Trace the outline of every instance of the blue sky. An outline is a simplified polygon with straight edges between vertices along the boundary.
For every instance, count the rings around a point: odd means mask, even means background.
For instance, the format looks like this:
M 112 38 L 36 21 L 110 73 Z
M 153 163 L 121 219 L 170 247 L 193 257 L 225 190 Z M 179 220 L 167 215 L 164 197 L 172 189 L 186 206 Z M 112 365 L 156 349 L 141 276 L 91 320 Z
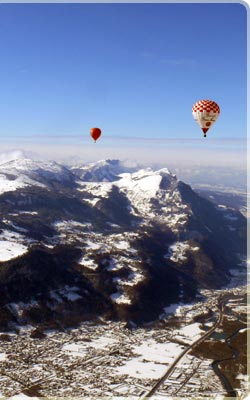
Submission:
M 204 144 L 188 141 L 192 139 L 204 140 L 199 127 L 192 117 L 191 108 L 197 100 L 205 98 L 214 100 L 220 105 L 221 115 L 208 133 L 206 153 L 208 149 L 224 151 L 244 150 L 246 134 L 246 8 L 240 4 L 195 3 L 191 4 L 166 3 L 158 4 L 100 4 L 47 4 L 0 4 L 0 138 L 5 151 L 7 145 L 38 146 L 42 145 L 53 146 L 89 146 L 89 131 L 92 126 L 99 126 L 104 132 L 98 143 L 99 149 L 105 148 L 105 155 L 109 155 L 108 150 L 117 148 L 138 150 L 169 146 L 169 139 L 178 139 L 173 148 L 200 148 Z

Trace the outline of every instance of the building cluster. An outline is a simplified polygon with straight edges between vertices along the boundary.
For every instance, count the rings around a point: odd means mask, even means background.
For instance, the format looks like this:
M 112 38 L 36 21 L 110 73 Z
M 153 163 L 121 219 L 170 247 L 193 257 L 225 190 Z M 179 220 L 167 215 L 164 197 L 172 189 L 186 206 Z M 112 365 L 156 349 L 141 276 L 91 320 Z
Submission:
M 180 313 L 180 319 L 176 326 L 168 325 L 168 320 L 164 319 L 161 326 L 154 325 L 130 330 L 122 322 L 108 322 L 100 321 L 101 323 L 86 322 L 78 328 L 70 329 L 63 331 L 47 331 L 45 338 L 37 339 L 30 337 L 33 327 L 20 328 L 20 334 L 9 332 L 0 334 L 0 395 L 7 397 L 22 393 L 39 397 L 44 396 L 84 396 L 112 398 L 114 396 L 130 396 L 143 397 L 155 384 L 164 373 L 157 374 L 153 377 L 148 375 L 150 365 L 155 366 L 155 374 L 159 366 L 167 371 L 176 357 L 175 354 L 171 354 L 172 360 L 165 363 L 161 360 L 145 358 L 134 349 L 140 349 L 148 343 L 153 345 L 148 349 L 153 358 L 155 349 L 169 343 L 171 348 L 177 348 L 181 352 L 191 345 L 194 339 L 185 334 L 185 316 L 187 310 Z M 211 368 L 211 360 L 186 353 L 157 391 L 161 397 L 175 396 L 179 397 L 217 394 L 226 394 L 222 384 Z M 202 304 L 200 311 L 205 312 L 208 308 L 215 312 L 219 296 L 227 293 L 230 297 L 227 308 L 234 312 L 239 306 L 241 312 L 247 310 L 247 306 L 239 297 L 244 295 L 246 287 L 224 291 L 212 292 L 208 291 L 205 293 L 208 299 L 206 303 Z M 119 372 L 120 368 L 132 361 L 138 362 L 140 358 L 140 369 L 133 374 L 128 370 L 124 373 Z M 202 327 L 209 328 L 213 323 L 214 316 L 207 316 L 199 325 L 202 333 Z M 189 310 L 194 317 L 198 315 L 197 305 L 193 304 L 193 313 L 191 304 Z M 188 323 L 190 325 L 190 313 Z

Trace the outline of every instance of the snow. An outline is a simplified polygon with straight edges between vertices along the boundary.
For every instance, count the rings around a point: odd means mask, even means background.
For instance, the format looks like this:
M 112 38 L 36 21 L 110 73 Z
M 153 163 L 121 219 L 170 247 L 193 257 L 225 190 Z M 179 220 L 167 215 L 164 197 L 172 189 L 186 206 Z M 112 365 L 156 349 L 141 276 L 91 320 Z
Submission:
M 124 167 L 119 160 L 101 160 L 96 162 L 85 165 L 72 167 L 72 170 L 75 171 L 82 181 L 101 182 L 109 182 L 113 181 L 117 178 L 118 174 L 125 170 L 128 170 L 128 168 Z
M 46 188 L 45 184 L 41 182 L 41 180 L 53 178 L 53 180 L 56 180 L 60 182 L 66 181 L 70 181 L 71 177 L 70 172 L 65 168 L 54 162 L 34 161 L 30 159 L 17 159 L 1 164 L 0 169 L 1 170 L 0 177 L 0 194 L 7 192 L 14 191 L 21 188 L 34 185 L 39 187 Z M 13 178 L 9 179 L 7 174 L 13 175 Z
M 126 363 L 122 366 L 116 368 L 116 373 L 120 375 L 128 375 L 132 377 L 144 379 L 157 379 L 161 377 L 166 371 L 166 366 L 165 366 L 161 364 L 156 364 L 152 362 L 143 362 L 140 358 L 138 359 L 134 358 Z
M 82 357 L 84 357 L 88 352 L 88 347 L 92 347 L 96 349 L 103 350 L 105 350 L 111 346 L 117 343 L 116 339 L 113 338 L 106 335 L 103 336 L 99 337 L 89 342 L 89 341 L 82 344 L 80 343 L 81 342 L 64 344 L 62 348 L 62 351 L 67 353 L 73 356 Z
M 103 244 L 102 243 L 98 243 L 90 240 L 88 240 L 84 243 L 86 244 L 86 248 L 94 250 L 98 250 L 98 249 L 102 248 Z
M 91 341 L 92 342 L 88 342 L 88 344 L 90 347 L 94 347 L 96 349 L 104 350 L 111 346 L 112 345 L 116 344 L 117 342 L 113 337 L 109 337 L 106 335 L 107 336 L 100 337 L 96 339 Z
M 194 303 L 189 304 L 187 303 L 183 303 L 182 302 L 175 304 L 171 304 L 170 306 L 166 307 L 163 309 L 166 314 L 174 314 L 177 316 L 181 316 L 182 314 L 187 312 L 189 308 L 192 309 L 194 305 Z
M 53 222 L 53 226 L 54 228 L 60 231 L 64 231 L 64 230 L 68 231 L 72 230 L 71 231 L 78 228 L 78 229 L 85 228 L 91 226 L 91 224 L 89 223 L 82 223 L 78 221 L 70 220 L 61 220 Z
M 144 280 L 144 276 L 137 272 L 132 271 L 129 275 L 127 279 L 126 280 L 122 280 L 122 279 L 117 277 L 115 278 L 114 278 L 119 285 L 128 286 L 134 286 L 138 284 L 140 282 Z
M 62 350 L 63 351 L 71 355 L 71 356 L 84 357 L 87 353 L 87 347 L 86 345 L 82 345 L 77 343 L 78 344 L 72 343 L 68 344 L 63 345 Z
M 23 188 L 27 186 L 27 184 L 24 180 L 20 178 L 15 180 L 8 180 L 6 176 L 2 174 L 0 174 L 0 194 L 2 194 L 6 192 L 9 192 L 14 191 L 18 189 Z
M 19 214 L 36 215 L 38 215 L 38 212 L 36 211 L 19 211 Z
M 178 355 L 183 351 L 183 347 L 176 343 L 169 342 L 165 343 L 158 343 L 153 339 L 149 339 L 142 344 L 138 346 L 133 346 L 133 352 L 136 354 L 141 355 L 143 360 L 157 362 L 167 364 L 171 364 Z
M 100 199 L 101 198 L 94 197 L 96 198 L 89 199 L 85 198 L 84 201 L 88 203 L 92 206 L 95 206 Z
M 65 293 L 65 297 L 67 297 L 67 299 L 71 301 L 75 301 L 82 298 L 83 297 L 73 292 L 71 293 Z
M 125 250 L 129 249 L 130 245 L 129 247 L 129 242 L 125 241 L 121 241 L 117 243 L 115 243 L 116 248 Z
M 193 323 L 191 324 L 179 329 L 178 332 L 181 335 L 185 336 L 188 340 L 192 342 L 198 339 L 198 338 L 205 332 L 200 329 L 200 324 L 198 323 Z
M 8 358 L 7 357 L 6 353 L 0 353 L 0 362 L 3 361 L 4 361 Z
M 237 390 L 238 398 L 241 398 L 245 400 L 249 400 L 250 399 L 250 395 L 246 393 L 249 392 L 249 384 L 250 378 L 249 380 L 249 375 L 241 373 L 239 373 L 236 377 L 236 379 L 240 380 L 240 389 Z
M 87 256 L 84 256 L 79 259 L 78 264 L 82 265 L 83 266 L 92 270 L 96 270 L 98 268 L 98 264 L 92 259 Z
M 86 191 L 93 195 L 95 197 L 100 199 L 101 198 L 105 198 L 109 197 L 109 195 L 112 189 L 112 183 L 108 182 L 97 183 L 89 182 L 83 182 L 79 181 L 78 183 L 80 186 L 78 189 L 78 191 Z M 84 198 L 82 199 L 85 201 L 88 199 Z
M 2 230 L 1 234 L 0 235 L 0 239 L 9 240 L 11 241 L 15 239 L 15 241 L 20 241 L 24 239 L 25 237 L 22 235 L 16 232 L 8 230 Z
M 24 400 L 26 399 L 27 400 L 32 398 L 29 396 L 24 395 L 26 394 L 20 393 L 18 394 L 8 398 L 8 400 Z M 37 397 L 32 397 L 33 400 L 37 400 L 35 399 L 39 400 L 39 398 Z
M 184 213 L 175 212 L 175 213 L 171 210 L 168 215 L 167 218 L 168 216 L 167 220 L 170 226 L 175 227 L 176 224 L 185 224 L 187 219 L 187 215 Z
M 138 188 L 142 191 L 147 192 L 147 193 L 150 197 L 154 197 L 159 189 L 160 184 L 162 179 L 162 177 L 158 175 L 154 176 L 150 176 L 140 179 L 139 183 L 138 181 L 137 184 Z
M 106 269 L 108 270 L 106 271 L 113 271 L 121 269 L 123 267 L 123 263 L 122 265 L 121 260 L 117 263 L 118 260 L 117 260 L 113 258 L 112 259 L 111 257 L 110 262 Z
M 7 261 L 22 255 L 26 253 L 28 249 L 28 247 L 16 242 L 5 240 L 0 240 L 0 262 L 2 262 Z
M 238 331 L 241 333 L 248 331 L 248 328 L 243 328 Z
M 190 249 L 190 246 L 188 242 L 181 242 L 177 241 L 169 247 L 168 252 L 164 257 L 164 258 L 168 258 L 172 261 L 177 263 L 178 262 L 182 262 L 187 260 L 186 254 L 186 250 Z
M 24 152 L 21 150 L 11 150 L 6 152 L 0 153 L 0 164 L 4 164 L 16 159 L 20 159 L 27 158 L 26 156 L 26 152 Z
M 248 375 L 246 375 L 241 373 L 237 375 L 236 378 L 237 379 L 244 380 L 242 381 L 248 382 L 249 378 Z
M 27 158 L 19 159 L 13 160 L 1 165 L 1 169 L 3 172 L 20 176 L 23 174 L 28 174 L 32 173 L 32 177 L 35 177 L 35 179 L 43 177 L 44 178 L 48 178 L 53 177 L 53 179 L 60 181 L 63 179 L 70 180 L 71 173 L 64 167 L 60 165 L 53 161 L 37 161 Z M 22 175 L 26 177 L 28 175 Z
M 15 223 L 8 222 L 9 226 L 10 225 L 15 229 L 19 231 L 24 233 L 28 232 L 28 230 L 24 228 L 22 228 L 14 224 Z
M 154 173 L 150 170 L 145 170 L 143 169 L 133 174 L 125 173 L 120 175 L 121 179 L 115 183 L 118 187 L 123 188 L 134 191 L 141 192 L 147 197 L 152 198 L 150 197 L 155 197 L 161 183 L 162 177 L 156 173 Z
M 118 304 L 131 304 L 131 300 L 123 293 L 119 292 L 117 292 L 110 295 L 111 300 Z
M 113 228 L 120 228 L 120 225 L 112 223 L 113 222 L 106 222 L 106 224 Z
M 182 303 L 178 303 L 176 304 L 172 304 L 169 306 L 164 308 L 164 312 L 167 314 L 174 314 L 178 315 L 179 311 L 182 309 L 183 305 Z
M 168 174 L 169 184 L 169 189 L 172 181 L 177 179 L 173 175 L 169 174 L 168 170 L 164 169 L 157 171 L 148 168 L 146 169 L 142 169 L 134 173 L 124 173 L 119 175 L 120 179 L 119 181 L 115 181 L 114 184 L 119 188 L 121 192 L 125 193 L 131 204 L 131 212 L 135 215 L 142 214 L 147 218 L 155 218 L 159 213 L 155 213 L 156 209 L 151 200 L 156 198 L 159 202 L 160 208 L 166 206 L 166 202 L 172 201 L 172 199 L 168 200 L 169 196 L 168 189 L 162 189 L 161 184 L 164 177 Z
M 75 286 L 70 286 L 66 285 L 65 287 L 58 290 L 58 292 L 61 296 L 65 297 L 69 300 L 71 301 L 75 301 L 83 297 L 76 293 L 75 292 L 79 290 L 79 288 Z M 56 297 L 56 293 L 51 292 L 52 296 L 53 296 L 53 293 Z

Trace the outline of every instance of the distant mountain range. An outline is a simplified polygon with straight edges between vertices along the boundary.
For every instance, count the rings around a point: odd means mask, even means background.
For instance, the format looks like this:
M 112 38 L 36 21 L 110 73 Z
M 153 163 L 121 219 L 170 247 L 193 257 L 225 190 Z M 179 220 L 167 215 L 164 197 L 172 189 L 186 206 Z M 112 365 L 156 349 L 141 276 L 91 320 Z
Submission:
M 194 192 L 190 186 L 181 181 L 166 168 L 155 171 L 150 168 L 136 170 L 125 166 L 119 160 L 105 160 L 87 165 L 67 167 L 54 162 L 35 161 L 27 157 L 0 163 L 0 329 L 5 330 L 26 323 L 47 327 L 71 326 L 83 320 L 101 317 L 131 321 L 138 324 L 157 318 L 168 304 L 193 300 L 199 296 L 199 288 L 219 288 L 230 282 L 232 269 L 241 269 L 242 260 L 246 257 L 246 219 L 238 210 L 222 205 L 218 206 Z

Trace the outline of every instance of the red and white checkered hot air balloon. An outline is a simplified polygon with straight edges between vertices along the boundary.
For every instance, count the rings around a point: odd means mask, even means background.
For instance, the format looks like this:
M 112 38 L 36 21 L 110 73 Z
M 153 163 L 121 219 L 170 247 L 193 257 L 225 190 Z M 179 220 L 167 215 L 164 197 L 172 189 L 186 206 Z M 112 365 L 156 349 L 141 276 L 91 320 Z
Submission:
M 206 133 L 213 124 L 217 119 L 220 113 L 220 108 L 216 102 L 209 100 L 200 100 L 195 103 L 192 108 L 192 113 L 194 118 L 197 122 L 201 128 L 204 134 L 204 137 L 206 137 Z

